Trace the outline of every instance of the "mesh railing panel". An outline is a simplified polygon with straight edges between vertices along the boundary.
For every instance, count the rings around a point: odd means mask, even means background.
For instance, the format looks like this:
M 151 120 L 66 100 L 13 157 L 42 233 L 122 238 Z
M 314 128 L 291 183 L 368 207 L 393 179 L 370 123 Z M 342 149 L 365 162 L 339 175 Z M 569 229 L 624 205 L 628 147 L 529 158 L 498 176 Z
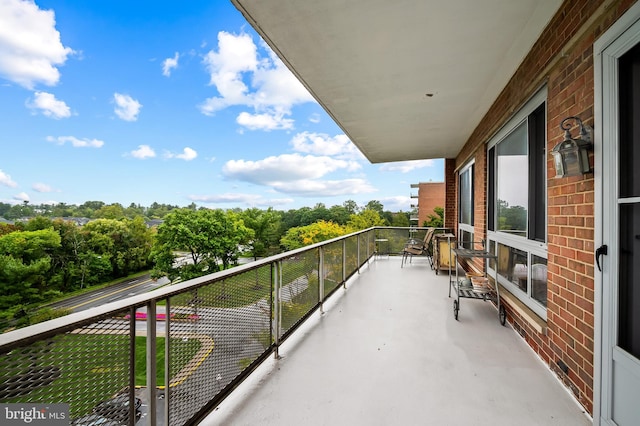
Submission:
M 346 274 L 348 278 L 352 273 L 358 269 L 358 236 L 353 236 L 346 238 L 345 242 L 346 254 Z
M 369 242 L 371 239 L 370 234 L 367 232 L 358 235 L 359 254 L 358 265 L 363 265 L 367 261 L 369 257 L 373 252 L 370 247 Z
M 375 253 L 376 249 L 376 244 L 375 242 L 376 234 L 374 230 L 367 232 L 367 241 L 366 243 L 368 247 L 368 255 L 371 256 Z
M 183 424 L 199 411 L 246 368 L 266 351 L 273 342 L 271 330 L 271 266 L 267 265 L 199 288 L 171 298 L 170 356 L 169 424 Z
M 71 331 L 46 338 L 31 344 L 15 348 L 8 352 L 0 353 L 2 364 L 0 371 L 0 401 L 4 403 L 45 403 L 49 404 L 64 403 L 69 404 L 71 420 L 76 420 L 86 416 L 98 414 L 107 418 L 126 423 L 129 419 L 128 400 L 130 369 L 130 336 L 129 321 L 124 313 L 113 318 L 103 320 Z
M 343 244 L 341 240 L 327 245 L 324 248 L 324 270 L 325 274 L 324 281 L 324 295 L 325 297 L 337 287 L 341 285 L 343 281 Z
M 318 281 L 319 253 L 317 249 L 315 249 L 282 261 L 282 283 L 280 291 L 281 305 L 281 316 L 282 320 L 281 333 L 285 333 L 294 326 L 315 306 L 319 303 L 319 285 Z
M 184 425 L 231 385 L 245 369 L 273 349 L 275 322 L 272 306 L 274 264 L 281 265 L 281 336 L 291 330 L 319 303 L 319 248 L 314 249 L 288 257 L 281 257 L 272 264 L 262 266 L 203 285 L 202 281 L 180 294 L 171 296 L 165 305 L 162 299 L 156 299 L 158 315 L 156 347 L 158 351 L 156 378 L 158 386 L 163 386 L 165 372 L 169 379 L 169 389 L 164 393 L 169 409 L 168 425 Z M 8 343 L 0 349 L 0 402 L 69 403 L 71 417 L 75 420 L 99 413 L 126 423 L 129 415 L 128 404 L 139 400 L 129 401 L 128 395 L 131 377 L 130 358 L 131 333 L 128 313 L 135 305 L 129 305 L 124 312 L 63 333 L 51 333 L 37 342 L 20 346 Z M 400 252 L 410 235 L 409 229 L 379 228 L 323 246 L 325 296 L 334 290 L 375 252 L 375 238 L 389 239 L 390 251 Z M 142 388 L 134 392 L 144 400 L 145 375 L 146 353 L 145 321 L 138 321 L 136 327 L 141 334 L 135 338 L 136 353 L 135 384 Z M 164 371 L 164 345 L 168 334 L 168 371 Z M 415 238 L 423 238 L 424 229 L 411 234 Z M 164 405 L 158 402 L 158 410 Z
M 422 230 L 416 230 L 409 235 L 408 229 L 378 229 L 376 232 L 376 238 L 383 238 L 388 240 L 388 249 L 391 254 L 400 254 L 404 248 L 406 243 L 412 238 L 419 240 L 423 239 L 426 231 Z

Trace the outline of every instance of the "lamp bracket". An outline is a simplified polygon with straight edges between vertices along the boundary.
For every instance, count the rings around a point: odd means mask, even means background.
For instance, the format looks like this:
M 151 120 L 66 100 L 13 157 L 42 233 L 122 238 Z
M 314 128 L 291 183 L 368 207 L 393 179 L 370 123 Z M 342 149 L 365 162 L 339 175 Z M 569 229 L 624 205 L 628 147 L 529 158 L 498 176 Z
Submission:
M 570 131 L 573 126 L 568 122 L 573 119 L 578 125 L 580 134 L 579 138 L 588 143 L 592 143 L 591 134 L 592 129 L 589 125 L 584 124 L 580 118 L 575 116 L 569 116 L 561 121 L 560 128 L 565 131 L 565 140 L 569 140 L 572 139 Z

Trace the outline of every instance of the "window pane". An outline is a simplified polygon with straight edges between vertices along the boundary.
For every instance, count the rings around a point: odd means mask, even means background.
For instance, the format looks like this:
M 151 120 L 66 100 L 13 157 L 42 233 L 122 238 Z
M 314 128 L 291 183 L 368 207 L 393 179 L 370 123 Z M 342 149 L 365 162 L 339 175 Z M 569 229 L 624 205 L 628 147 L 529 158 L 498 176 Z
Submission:
M 496 253 L 496 245 L 495 241 L 489 241 L 489 247 L 488 252 L 494 254 Z M 496 267 L 495 264 L 495 259 L 491 258 L 489 260 L 489 268 L 494 269 L 494 271 Z
M 497 201 L 496 205 L 497 211 L 497 230 L 526 237 L 527 223 L 528 188 L 528 159 L 527 128 L 526 123 L 523 123 L 501 142 L 497 145 Z
M 528 289 L 528 282 L 527 275 L 528 269 L 527 252 L 510 247 L 502 244 L 498 244 L 498 274 L 502 276 L 517 286 L 521 290 L 527 294 Z
M 487 197 L 488 201 L 487 210 L 488 219 L 487 226 L 488 230 L 492 231 L 496 231 L 495 222 L 495 181 L 496 181 L 495 177 L 496 173 L 495 168 L 495 146 L 489 150 L 488 155 L 487 161 L 488 177 L 488 186 Z
M 640 174 L 635 172 L 640 161 L 640 147 L 634 141 L 640 140 L 640 127 L 639 123 L 640 109 L 640 74 L 636 71 L 640 65 L 640 45 L 636 45 L 620 59 L 619 97 L 620 125 L 619 173 L 626 178 L 619 180 L 620 187 L 619 192 L 620 197 L 635 197 L 640 196 Z
M 460 192 L 460 223 L 473 225 L 472 216 L 473 203 L 472 198 L 472 173 L 473 167 L 470 167 L 460 175 L 460 184 L 459 188 Z
M 636 357 L 640 357 L 640 240 L 638 236 L 640 232 L 640 204 L 634 203 L 632 204 L 621 204 L 619 213 L 620 217 L 619 278 L 618 311 L 618 345 Z
M 531 294 L 533 299 L 537 301 L 545 307 L 547 306 L 547 260 L 532 254 L 531 279 Z
M 547 164 L 546 159 L 546 131 L 545 104 L 543 103 L 528 117 L 529 137 L 529 199 L 528 203 L 529 213 L 529 217 L 528 238 L 542 242 L 546 242 L 546 168 Z
M 464 230 L 460 230 L 459 236 L 460 234 L 459 240 L 460 246 L 464 248 L 474 248 L 472 242 L 473 244 L 473 233 Z

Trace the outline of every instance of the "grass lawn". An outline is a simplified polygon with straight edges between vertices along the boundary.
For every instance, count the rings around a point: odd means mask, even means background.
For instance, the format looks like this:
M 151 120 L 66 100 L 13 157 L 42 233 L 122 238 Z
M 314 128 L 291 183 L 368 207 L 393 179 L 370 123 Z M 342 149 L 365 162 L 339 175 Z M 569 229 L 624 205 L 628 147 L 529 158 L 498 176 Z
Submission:
M 98 403 L 126 390 L 129 384 L 129 336 L 114 334 L 66 334 L 19 349 L 3 355 L 2 366 L 0 370 L 0 401 L 7 403 L 31 402 L 52 403 L 70 403 L 71 415 L 74 418 L 88 414 Z M 184 342 L 180 339 L 175 339 L 173 353 L 179 353 L 171 370 L 176 373 L 197 353 L 201 345 L 199 341 L 194 339 Z M 136 337 L 136 384 L 146 385 L 146 337 Z M 164 338 L 158 338 L 157 380 L 160 386 L 164 381 Z
M 179 357 L 172 357 L 172 363 L 171 367 L 172 375 L 177 374 L 192 357 L 197 353 L 201 346 L 201 342 L 196 339 L 191 339 L 184 341 L 181 339 L 174 338 L 172 342 L 172 354 L 180 353 Z M 136 363 L 135 367 L 136 377 L 135 381 L 137 386 L 146 386 L 146 337 L 142 336 L 136 336 Z M 156 340 L 156 382 L 157 386 L 164 386 L 165 364 L 165 354 L 164 350 L 165 342 L 165 338 L 159 336 Z

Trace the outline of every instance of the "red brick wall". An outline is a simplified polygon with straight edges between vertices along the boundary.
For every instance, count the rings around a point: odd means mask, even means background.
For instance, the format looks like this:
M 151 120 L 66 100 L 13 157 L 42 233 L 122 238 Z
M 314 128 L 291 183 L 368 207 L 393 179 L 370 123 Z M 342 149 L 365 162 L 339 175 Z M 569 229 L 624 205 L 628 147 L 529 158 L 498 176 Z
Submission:
M 445 212 L 445 227 L 455 229 L 457 225 L 457 176 L 455 172 L 456 159 L 445 159 L 445 183 L 446 187 Z
M 547 335 L 540 334 L 511 307 L 507 305 L 509 321 L 528 343 L 554 371 L 558 371 L 557 364 L 560 360 L 570 368 L 567 376 L 559 372 L 559 376 L 589 413 L 593 413 L 594 335 L 594 174 L 557 179 L 550 154 L 547 158 L 548 226 L 547 232 L 548 252 L 548 284 Z M 476 239 L 486 236 L 486 144 L 493 134 L 545 83 L 548 91 L 547 108 L 547 153 L 562 140 L 563 134 L 559 127 L 561 120 L 569 116 L 577 116 L 593 127 L 594 104 L 593 42 L 633 4 L 635 0 L 606 1 L 586 0 L 567 0 L 561 7 L 521 65 L 476 129 L 456 159 L 455 167 L 459 167 L 470 159 L 475 157 L 475 225 Z M 447 201 L 456 190 L 447 183 Z
M 423 226 L 424 222 L 427 220 L 429 215 L 435 215 L 434 210 L 435 207 L 445 207 L 445 182 L 427 182 L 418 184 L 418 225 Z

